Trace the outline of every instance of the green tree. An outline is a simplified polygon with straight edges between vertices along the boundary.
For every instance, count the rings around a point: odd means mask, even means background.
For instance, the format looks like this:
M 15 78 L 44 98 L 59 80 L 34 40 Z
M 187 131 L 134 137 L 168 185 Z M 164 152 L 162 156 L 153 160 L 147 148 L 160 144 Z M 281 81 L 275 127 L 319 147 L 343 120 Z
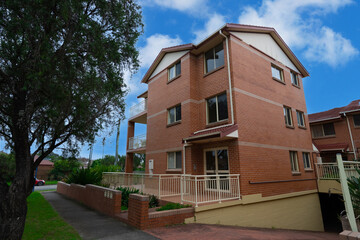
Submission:
M 94 167 L 100 165 L 106 166 L 115 165 L 115 156 L 107 155 L 106 154 L 104 158 L 95 160 L 92 164 L 91 167 Z
M 7 154 L 3 152 L 0 152 L 0 179 L 7 182 L 12 182 L 13 179 L 15 175 L 15 161 L 14 154 Z
M 45 157 L 58 147 L 74 149 L 78 143 L 91 142 L 98 131 L 113 124 L 124 112 L 124 97 L 126 93 L 123 78 L 125 71 L 137 71 L 139 64 L 136 42 L 143 30 L 140 6 L 132 0 L 65 0 L 61 1 L 51 0 L 26 1 L 21 0 L 2 0 L 0 6 L 0 136 L 15 153 L 16 172 L 10 187 L 4 179 L 0 179 L 0 239 L 21 239 L 27 210 L 26 198 L 31 192 L 34 181 L 34 170 Z M 34 163 L 33 159 L 36 153 L 41 155 Z
M 53 178 L 57 180 L 61 180 L 66 177 L 75 170 L 80 168 L 80 162 L 75 158 L 68 158 L 68 159 L 60 157 L 60 159 L 58 158 L 54 163 L 54 167 L 51 171 L 50 174 L 51 178 Z

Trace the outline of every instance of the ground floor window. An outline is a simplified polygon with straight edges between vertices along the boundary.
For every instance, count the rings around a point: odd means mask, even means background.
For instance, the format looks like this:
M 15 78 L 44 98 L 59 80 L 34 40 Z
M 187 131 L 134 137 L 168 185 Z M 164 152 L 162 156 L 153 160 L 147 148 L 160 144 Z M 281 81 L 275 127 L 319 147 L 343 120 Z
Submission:
M 167 155 L 167 168 L 170 169 L 180 169 L 182 168 L 181 163 L 182 165 L 182 156 L 181 151 L 176 151 L 178 152 L 168 152 Z
M 304 169 L 311 169 L 311 167 L 310 154 L 306 152 L 301 153 L 303 154 Z
M 290 155 L 291 171 L 294 172 L 299 172 L 299 167 L 298 163 L 297 152 L 295 151 L 290 151 Z

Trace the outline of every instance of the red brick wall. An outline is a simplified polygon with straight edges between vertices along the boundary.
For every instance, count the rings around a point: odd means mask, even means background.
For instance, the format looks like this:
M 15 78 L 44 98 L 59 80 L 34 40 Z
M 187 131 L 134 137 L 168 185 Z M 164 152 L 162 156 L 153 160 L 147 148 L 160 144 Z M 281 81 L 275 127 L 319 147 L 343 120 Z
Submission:
M 89 184 L 85 186 L 80 185 L 76 184 L 67 184 L 63 182 L 58 182 L 57 187 L 57 192 L 64 195 L 85 205 L 91 208 L 108 215 L 113 216 L 118 215 L 121 211 L 121 192 L 119 191 L 106 188 L 94 185 Z
M 37 178 L 40 179 L 45 180 L 49 180 L 49 175 L 50 171 L 55 167 L 51 166 L 43 166 L 39 165 L 38 167 L 37 174 Z

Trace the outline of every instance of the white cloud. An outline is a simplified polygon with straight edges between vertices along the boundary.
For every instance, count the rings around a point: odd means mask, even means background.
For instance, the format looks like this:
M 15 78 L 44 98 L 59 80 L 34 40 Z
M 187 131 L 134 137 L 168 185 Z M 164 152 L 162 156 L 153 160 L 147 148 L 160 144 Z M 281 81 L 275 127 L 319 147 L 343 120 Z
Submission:
M 239 23 L 246 24 L 274 27 L 289 46 L 305 50 L 305 57 L 310 60 L 319 62 L 323 62 L 332 66 L 345 63 L 358 54 L 358 50 L 352 46 L 351 42 L 340 34 L 325 26 L 321 22 L 320 17 L 330 13 L 336 13 L 339 8 L 352 4 L 352 0 L 304 0 L 300 1 L 286 0 L 263 0 L 262 5 L 257 9 L 250 7 L 245 7 L 239 18 Z
M 152 6 L 155 4 L 161 7 L 168 8 L 192 14 L 196 13 L 201 15 L 206 14 L 207 10 L 207 0 L 144 0 L 142 1 L 143 5 Z
M 198 30 L 194 32 L 194 33 L 196 37 L 194 40 L 194 43 L 198 43 L 202 40 L 203 40 L 211 34 L 213 33 L 225 24 L 225 17 L 219 14 L 215 13 L 214 14 L 210 16 L 209 20 L 205 23 L 204 29 Z

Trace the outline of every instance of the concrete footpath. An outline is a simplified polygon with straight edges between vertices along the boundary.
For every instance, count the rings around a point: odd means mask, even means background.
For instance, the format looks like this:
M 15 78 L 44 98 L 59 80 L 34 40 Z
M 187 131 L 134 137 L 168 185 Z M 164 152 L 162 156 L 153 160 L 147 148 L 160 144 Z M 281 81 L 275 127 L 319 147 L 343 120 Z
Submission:
M 64 220 L 75 228 L 75 229 L 83 239 L 97 239 L 110 240 L 114 239 L 139 240 L 153 240 L 157 238 L 149 234 L 127 225 L 111 217 L 101 214 L 86 207 L 74 201 L 68 199 L 56 192 L 42 192 L 42 194 L 45 198 L 54 208 Z

